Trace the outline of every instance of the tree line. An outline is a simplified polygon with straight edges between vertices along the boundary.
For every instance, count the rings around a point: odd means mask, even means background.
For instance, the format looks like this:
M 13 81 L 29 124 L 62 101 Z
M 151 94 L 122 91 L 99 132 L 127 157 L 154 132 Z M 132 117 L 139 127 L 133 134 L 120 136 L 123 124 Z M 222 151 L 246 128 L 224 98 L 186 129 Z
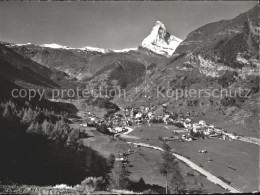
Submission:
M 72 129 L 69 125 L 69 121 L 65 118 L 68 116 L 68 112 L 64 111 L 60 111 L 59 113 L 53 111 L 46 108 L 41 108 L 37 106 L 34 107 L 28 102 L 21 106 L 21 105 L 15 103 L 11 100 L 0 103 L 0 124 L 1 128 L 0 133 L 0 137 L 8 136 L 19 133 L 27 133 L 41 135 L 45 136 L 49 139 L 71 145 L 71 144 L 75 144 L 79 141 L 80 133 L 79 129 Z

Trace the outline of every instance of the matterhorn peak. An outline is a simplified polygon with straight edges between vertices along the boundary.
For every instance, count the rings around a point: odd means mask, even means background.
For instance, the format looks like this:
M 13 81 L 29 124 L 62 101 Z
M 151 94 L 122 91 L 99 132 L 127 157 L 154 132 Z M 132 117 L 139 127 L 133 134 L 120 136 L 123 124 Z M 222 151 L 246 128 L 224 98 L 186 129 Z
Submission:
M 164 24 L 160 21 L 156 21 L 154 26 L 152 29 L 151 33 L 144 39 L 142 43 L 142 47 L 144 47 L 156 53 L 161 54 L 167 56 L 167 57 L 172 55 L 173 54 L 175 50 L 182 41 L 182 40 L 168 33 Z

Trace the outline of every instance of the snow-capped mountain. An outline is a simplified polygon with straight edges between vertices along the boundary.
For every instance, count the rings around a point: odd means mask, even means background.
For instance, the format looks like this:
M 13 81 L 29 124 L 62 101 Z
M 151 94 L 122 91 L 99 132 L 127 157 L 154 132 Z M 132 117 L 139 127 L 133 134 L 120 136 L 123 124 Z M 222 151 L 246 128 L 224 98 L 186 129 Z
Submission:
M 165 26 L 162 22 L 158 21 L 157 20 L 150 34 L 143 40 L 141 45 L 142 47 L 152 51 L 152 52 L 163 55 L 167 57 L 171 56 L 182 41 L 181 39 L 176 37 L 177 36 L 172 35 L 168 32 L 167 31 Z M 75 50 L 83 51 L 88 52 L 97 52 L 102 54 L 111 53 L 126 53 L 126 52 L 138 50 L 138 48 L 127 48 L 119 50 L 110 49 L 106 49 L 88 46 L 87 46 L 80 48 L 75 48 L 58 44 L 56 43 L 52 43 L 48 44 L 43 44 L 38 46 L 48 48 L 54 49 Z M 28 43 L 26 44 L 14 44 L 12 45 L 19 46 L 33 45 L 32 43 Z
M 175 50 L 182 41 L 182 40 L 178 38 L 173 35 L 170 35 L 167 31 L 165 26 L 162 22 L 158 21 L 157 20 L 150 34 L 144 39 L 142 43 L 142 47 L 146 48 L 156 53 L 161 54 L 167 56 L 171 56 L 174 52 Z
M 74 48 L 66 46 L 61 45 L 54 43 L 50 44 L 44 44 L 39 46 L 44 47 L 56 49 L 60 49 L 75 50 L 90 51 L 104 53 L 116 52 L 118 53 L 123 52 L 127 52 L 133 50 L 137 50 L 137 48 L 128 48 L 120 50 L 116 50 L 108 49 L 99 48 L 95 47 L 87 46 L 80 48 Z M 26 44 L 17 44 L 15 45 L 20 46 L 24 45 Z
M 46 44 L 40 45 L 41 47 L 45 47 L 57 49 L 70 49 L 68 46 L 64 46 L 54 43 L 50 44 Z
M 13 45 L 20 46 L 32 45 L 32 43 L 27 43 L 25 44 L 15 44 Z
M 118 53 L 125 52 L 134 51 L 138 49 L 136 48 L 124 48 L 126 49 L 118 50 L 114 50 L 112 51 Z
M 135 81 L 136 75 L 143 74 L 146 66 L 148 66 L 152 63 L 156 63 L 162 60 L 167 58 L 163 56 L 158 55 L 153 52 L 148 52 L 135 48 L 130 48 L 119 50 L 104 49 L 100 48 L 87 46 L 79 48 L 74 48 L 55 43 L 37 45 L 29 43 L 28 44 L 6 43 L 2 42 L 2 44 L 9 48 L 13 50 L 17 53 L 41 65 L 52 69 L 56 69 L 60 71 L 64 72 L 72 77 L 82 80 L 91 78 L 97 73 L 104 76 L 103 73 L 109 76 L 108 72 L 115 71 L 117 76 L 124 77 L 124 84 Z M 124 74 L 119 71 L 120 67 L 124 67 L 123 70 L 127 70 Z M 125 76 L 126 73 L 130 75 Z M 118 71 L 121 73 L 119 75 Z

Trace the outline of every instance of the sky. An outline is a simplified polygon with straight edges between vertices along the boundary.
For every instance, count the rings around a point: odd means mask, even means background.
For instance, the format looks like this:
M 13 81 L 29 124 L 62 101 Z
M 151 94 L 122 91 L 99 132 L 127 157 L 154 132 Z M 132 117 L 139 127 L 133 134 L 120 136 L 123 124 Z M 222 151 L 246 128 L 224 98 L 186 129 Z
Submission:
M 0 41 L 16 43 L 27 43 L 40 44 L 55 43 L 77 48 L 87 46 L 98 47 L 108 49 L 118 49 L 138 47 L 144 38 L 150 34 L 152 28 L 157 20 L 164 23 L 169 33 L 183 39 L 192 31 L 208 23 L 218 21 L 222 19 L 232 19 L 241 13 L 245 12 L 257 4 L 257 1 L 231 1 L 227 2 L 221 1 L 184 1 L 163 1 L 165 2 L 151 1 L 135 2 L 131 1 L 121 2 L 115 1 L 109 2 L 105 1 L 95 1 L 91 2 L 0 2 Z

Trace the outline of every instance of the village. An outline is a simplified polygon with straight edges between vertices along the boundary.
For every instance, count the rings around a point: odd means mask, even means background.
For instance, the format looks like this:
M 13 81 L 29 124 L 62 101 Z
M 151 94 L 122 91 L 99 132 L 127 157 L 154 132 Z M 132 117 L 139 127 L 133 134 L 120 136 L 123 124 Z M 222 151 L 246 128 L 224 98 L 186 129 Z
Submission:
M 72 123 L 82 127 L 80 131 L 87 136 L 82 141 L 83 145 L 92 148 L 108 158 L 113 154 L 116 167 L 121 167 L 126 175 L 132 180 L 137 181 L 142 177 L 147 183 L 162 185 L 160 179 L 158 179 L 158 172 L 152 169 L 157 165 L 161 155 L 163 142 L 166 142 L 172 149 L 172 154 L 176 156 L 179 160 L 190 168 L 209 178 L 213 183 L 216 182 L 226 189 L 225 185 L 240 185 L 240 181 L 236 181 L 236 175 L 239 174 L 245 177 L 249 174 L 244 173 L 241 164 L 250 151 L 255 149 L 259 141 L 246 136 L 234 133 L 231 129 L 221 128 L 214 124 L 209 123 L 188 113 L 178 115 L 165 104 L 157 107 L 151 106 L 129 107 L 119 107 L 120 110 L 109 115 L 107 114 L 107 110 L 90 105 L 86 105 L 83 99 L 74 102 L 79 109 L 78 113 L 79 118 L 71 118 Z M 236 161 L 229 160 L 223 152 L 228 150 L 230 160 L 236 157 Z M 154 175 L 151 177 L 146 177 L 146 171 L 151 171 Z M 183 174 L 187 176 L 191 173 L 184 168 Z M 244 156 L 241 156 L 241 150 L 245 151 Z M 212 186 L 207 186 L 210 188 L 216 188 Z
M 165 141 L 172 141 L 176 140 L 181 141 L 190 141 L 200 139 L 212 138 L 216 138 L 233 141 L 243 137 L 238 135 L 235 133 L 229 133 L 223 129 L 217 127 L 202 120 L 195 122 L 190 118 L 189 112 L 186 116 L 181 116 L 167 110 L 167 105 L 163 103 L 162 108 L 156 109 L 152 106 L 150 107 L 142 106 L 138 108 L 128 107 L 122 108 L 117 112 L 104 119 L 96 116 L 95 114 L 90 112 L 86 113 L 87 122 L 81 125 L 84 126 L 96 127 L 97 131 L 108 134 L 116 136 L 122 134 L 126 134 L 134 129 L 135 127 L 143 125 L 153 126 L 154 125 L 165 125 L 169 126 L 173 125 L 179 128 L 184 133 L 178 133 L 173 130 L 171 137 L 161 137 Z
M 139 128 L 146 126 L 146 131 L 153 127 L 158 127 L 158 131 L 160 131 L 160 125 L 170 132 L 166 135 L 165 132 L 158 133 L 158 138 L 154 135 L 149 137 L 142 136 L 138 138 L 145 141 L 143 142 L 135 143 L 128 140 L 127 143 L 134 148 L 123 151 L 119 151 L 114 153 L 116 163 L 122 166 L 127 176 L 130 176 L 133 164 L 133 159 L 138 153 L 138 148 L 143 147 L 158 151 L 162 151 L 161 147 L 149 144 L 149 143 L 149 139 L 156 139 L 163 142 L 190 142 L 198 140 L 213 139 L 217 139 L 231 141 L 237 140 L 241 137 L 233 133 L 227 133 L 226 131 L 211 124 L 207 124 L 204 120 L 200 120 L 196 123 L 189 114 L 180 116 L 173 112 L 168 111 L 166 103 L 157 109 L 153 107 L 141 106 L 138 108 L 128 107 L 120 108 L 120 110 L 106 118 L 102 118 L 91 112 L 86 113 L 87 122 L 81 125 L 87 127 L 93 127 L 98 131 L 104 134 L 110 135 L 117 139 L 123 137 L 138 128 L 139 131 L 144 131 Z M 197 163 L 200 168 L 205 167 L 205 163 L 211 163 L 216 160 L 210 155 L 207 154 L 212 152 L 206 148 L 208 147 L 199 147 L 196 152 L 198 156 L 204 155 L 206 159 L 204 163 Z M 172 149 L 174 155 L 177 155 L 180 159 L 183 158 L 190 164 L 190 157 Z M 225 167 L 233 172 L 237 170 L 232 163 L 228 163 Z M 219 176 L 220 182 L 224 181 L 226 183 L 230 184 L 230 181 L 223 177 Z M 150 142 L 151 144 L 156 142 Z

